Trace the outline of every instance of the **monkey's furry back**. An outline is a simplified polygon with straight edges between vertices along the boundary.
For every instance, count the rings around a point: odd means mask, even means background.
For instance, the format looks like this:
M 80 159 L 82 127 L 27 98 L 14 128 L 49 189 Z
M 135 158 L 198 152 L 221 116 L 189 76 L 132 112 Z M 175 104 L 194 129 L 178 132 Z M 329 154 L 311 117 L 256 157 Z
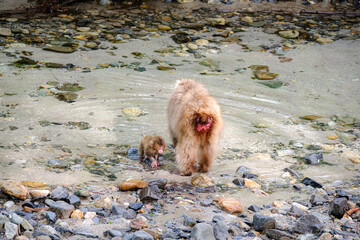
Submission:
M 200 114 L 205 114 L 212 117 L 215 125 L 217 128 L 221 129 L 223 125 L 216 126 L 218 124 L 222 124 L 222 120 L 221 111 L 219 106 L 217 102 L 213 97 L 209 95 L 208 91 L 204 88 L 202 84 L 198 83 L 193 80 L 189 79 L 183 79 L 177 81 L 174 91 L 170 97 L 168 103 L 167 113 L 170 131 L 176 134 L 176 129 L 185 129 L 180 126 L 176 126 L 179 124 L 186 124 L 189 126 L 193 125 L 193 120 L 195 115 Z M 180 121 L 180 119 L 186 119 L 186 121 Z

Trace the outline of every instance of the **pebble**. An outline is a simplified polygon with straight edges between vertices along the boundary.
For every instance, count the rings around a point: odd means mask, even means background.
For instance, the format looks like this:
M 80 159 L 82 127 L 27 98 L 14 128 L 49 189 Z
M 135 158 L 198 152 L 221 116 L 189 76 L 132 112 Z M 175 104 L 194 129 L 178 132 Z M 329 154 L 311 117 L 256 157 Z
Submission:
M 18 231 L 18 225 L 15 224 L 10 222 L 5 222 L 4 227 L 5 233 L 5 237 L 8 239 L 12 239 L 17 235 Z
M 336 198 L 331 202 L 330 207 L 330 214 L 331 214 L 337 218 L 342 218 L 346 211 L 350 209 L 348 203 L 347 198 L 343 197 L 339 198 Z
M 299 36 L 299 32 L 295 30 L 287 30 L 283 31 L 279 31 L 278 34 L 282 37 L 288 39 L 293 39 L 298 37 Z
M 146 188 L 144 187 L 148 186 L 148 182 L 146 181 L 134 179 L 130 179 L 130 180 L 123 182 L 120 186 L 120 190 L 123 191 L 133 191 L 139 189 Z
M 121 111 L 127 116 L 132 117 L 139 117 L 142 113 L 141 109 L 137 108 L 129 107 L 131 108 L 125 108 Z
M 25 200 L 27 197 L 28 191 L 26 187 L 22 185 L 23 184 L 19 181 L 11 180 L 7 180 L 1 184 L 1 191 L 11 196 L 15 197 L 19 199 Z
M 199 39 L 195 40 L 195 42 L 196 44 L 202 46 L 210 44 L 208 43 L 210 42 L 206 39 Z
M 242 213 L 243 212 L 243 208 L 240 202 L 234 198 L 230 197 L 217 197 L 213 200 L 216 202 L 217 202 L 219 207 L 232 214 Z
M 304 156 L 303 159 L 305 162 L 306 163 L 311 165 L 320 164 L 323 159 L 323 156 L 321 152 L 319 153 L 314 153 Z
M 249 188 L 253 188 L 260 189 L 261 187 L 261 185 L 252 180 L 245 178 L 243 179 L 244 183 L 244 186 Z
M 191 184 L 197 187 L 206 187 L 204 188 L 215 186 L 215 182 L 208 176 L 204 174 L 199 174 L 201 175 L 196 175 L 191 178 Z
M 319 37 L 321 38 L 317 38 L 316 40 L 318 43 L 325 44 L 332 43 L 333 41 L 333 40 L 329 38 L 325 38 Z
M 83 212 L 77 209 L 75 210 L 71 213 L 70 218 L 76 219 L 77 220 L 81 220 L 83 218 L 84 214 Z
M 91 48 L 96 48 L 98 46 L 97 43 L 93 42 L 86 42 L 84 45 L 84 47 L 89 48 L 93 49 Z
M 246 17 L 242 17 L 241 20 L 248 23 L 253 23 L 254 22 L 252 17 L 248 16 L 244 16 Z
M 0 36 L 8 37 L 12 35 L 12 33 L 10 29 L 8 28 L 4 28 L 0 27 Z

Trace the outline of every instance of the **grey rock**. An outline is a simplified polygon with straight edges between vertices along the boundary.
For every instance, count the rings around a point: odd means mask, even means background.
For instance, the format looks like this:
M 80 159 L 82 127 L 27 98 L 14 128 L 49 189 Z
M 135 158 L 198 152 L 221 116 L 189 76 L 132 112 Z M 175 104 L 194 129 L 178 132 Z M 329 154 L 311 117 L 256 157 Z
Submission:
M 111 229 L 104 232 L 104 234 L 105 237 L 113 237 L 111 238 L 118 237 L 123 237 L 123 233 L 119 230 L 115 229 Z
M 192 230 L 191 234 L 191 238 L 195 240 L 215 240 L 215 238 L 212 226 L 208 224 L 204 223 L 197 223 Z
M 177 234 L 173 231 L 172 230 L 168 230 L 163 234 L 161 235 L 161 239 L 175 239 L 177 238 Z
M 326 203 L 327 200 L 322 196 L 317 194 L 313 195 L 312 195 L 310 199 L 311 204 L 314 206 L 319 205 L 324 205 L 322 204 Z
M 322 153 L 313 153 L 308 155 L 307 155 L 303 157 L 304 162 L 311 165 L 320 164 L 323 159 L 323 157 Z
M 18 225 L 10 222 L 5 222 L 4 226 L 5 230 L 5 237 L 8 239 L 12 239 L 17 235 L 18 231 Z
M 51 198 L 56 201 L 59 200 L 64 200 L 69 197 L 69 193 L 61 186 L 57 186 L 52 192 L 51 194 Z
M 267 229 L 272 229 L 276 227 L 276 222 L 274 218 L 268 216 L 257 214 L 255 214 L 253 218 L 253 227 L 256 231 L 260 231 L 261 232 Z
M 77 196 L 73 194 L 69 196 L 68 197 L 66 200 L 68 203 L 76 207 L 79 206 L 80 206 L 81 202 L 80 198 Z
M 310 233 L 318 233 L 319 231 L 320 230 L 324 228 L 323 224 L 320 221 L 316 216 L 312 215 L 302 215 L 298 220 L 294 228 L 294 232 L 301 233 L 301 234 Z
M 25 219 L 21 217 L 15 213 L 11 213 L 9 217 L 10 221 L 15 224 L 19 225 L 19 224 L 26 230 L 28 230 L 33 231 L 34 229 L 32 225 Z
M 293 204 L 289 211 L 289 214 L 293 216 L 298 217 L 302 216 L 304 213 L 300 208 L 294 205 Z
M 120 215 L 123 216 L 123 215 L 125 212 L 127 210 L 122 207 L 118 205 L 113 205 L 112 207 L 111 205 L 111 210 L 112 214 L 116 215 Z
M 135 210 L 133 211 L 138 211 L 139 210 L 143 207 L 143 203 L 141 202 L 137 202 L 129 204 L 129 208 Z
M 49 225 L 43 225 L 38 228 L 36 229 L 39 231 L 46 234 L 50 235 L 55 234 L 53 235 L 57 234 L 57 231 L 54 229 L 56 228 L 54 228 Z
M 238 174 L 243 174 L 245 172 L 249 171 L 249 169 L 247 167 L 242 165 L 242 166 L 239 167 L 236 172 Z
M 0 229 L 1 231 L 4 227 L 4 225 L 6 222 L 10 222 L 10 221 L 5 215 L 1 214 L 0 215 Z
M 151 186 L 156 185 L 158 187 L 163 189 L 163 187 L 164 189 L 168 181 L 166 178 L 158 178 L 156 179 L 147 179 L 148 185 Z
M 141 231 L 137 231 L 131 234 L 126 235 L 123 239 L 124 240 L 153 240 L 154 238 L 148 233 L 144 231 L 140 230 Z
M 229 234 L 232 236 L 240 236 L 242 233 L 241 229 L 235 226 L 230 226 L 228 230 Z
M 63 201 L 56 201 L 56 202 L 49 199 L 48 199 L 44 202 L 49 206 L 49 210 L 55 213 L 58 218 L 68 218 L 73 210 L 75 210 L 75 207 Z
M 127 210 L 123 213 L 123 217 L 126 219 L 135 219 L 137 215 L 135 211 L 133 209 L 129 209 Z
M 143 201 L 159 200 L 160 198 L 151 187 L 147 186 L 141 190 L 139 194 L 140 200 Z
M 284 171 L 289 172 L 293 177 L 297 178 L 301 178 L 303 176 L 301 174 L 294 170 L 290 168 L 285 168 Z
M 256 206 L 258 205 L 253 204 L 249 206 L 248 209 L 249 210 L 253 212 L 259 212 L 261 210 L 260 207 Z
M 188 215 L 187 214 L 183 214 L 182 217 L 184 218 L 184 222 L 182 223 L 186 226 L 190 226 L 193 227 L 196 223 L 195 219 L 194 219 Z
M 331 202 L 330 209 L 330 214 L 334 216 L 339 219 L 343 217 L 344 213 L 348 210 L 349 210 L 349 206 L 346 198 L 336 198 Z
M 290 239 L 294 239 L 297 237 L 295 236 L 290 234 L 284 231 L 279 230 L 275 229 L 266 229 L 265 232 L 268 237 L 272 239 L 279 240 Z
M 54 212 L 48 211 L 45 213 L 45 218 L 46 218 L 48 223 L 51 224 L 55 223 L 56 221 L 56 214 Z
M 230 235 L 228 231 L 228 226 L 223 222 L 225 221 L 219 221 L 214 225 L 213 229 L 215 238 L 218 240 L 227 240 Z

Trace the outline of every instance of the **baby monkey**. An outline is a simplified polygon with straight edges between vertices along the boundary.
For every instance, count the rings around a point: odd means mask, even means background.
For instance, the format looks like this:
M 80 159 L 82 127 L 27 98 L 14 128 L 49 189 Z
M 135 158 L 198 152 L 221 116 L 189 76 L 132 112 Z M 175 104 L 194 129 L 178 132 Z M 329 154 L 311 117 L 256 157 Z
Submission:
M 158 168 L 156 167 L 162 164 L 159 161 L 159 154 L 163 153 L 163 151 L 165 147 L 165 142 L 163 138 L 159 136 L 149 136 L 151 135 L 146 136 L 142 134 L 143 137 L 140 143 L 139 148 L 139 159 L 140 161 L 144 161 L 146 156 L 150 161 L 151 159 L 151 168 Z

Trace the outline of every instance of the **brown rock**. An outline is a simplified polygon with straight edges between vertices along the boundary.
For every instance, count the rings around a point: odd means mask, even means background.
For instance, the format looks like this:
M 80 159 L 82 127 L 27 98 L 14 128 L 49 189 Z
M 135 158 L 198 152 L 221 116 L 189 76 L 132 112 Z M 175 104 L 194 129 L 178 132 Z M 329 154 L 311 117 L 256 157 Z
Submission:
M 103 198 L 95 202 L 95 207 L 103 208 L 108 209 L 112 208 L 111 207 L 112 198 L 108 197 L 104 197 L 106 198 Z
M 260 189 L 261 187 L 261 185 L 257 183 L 256 182 L 246 178 L 244 178 L 244 186 L 250 188 L 255 188 Z
M 133 229 L 139 230 L 143 228 L 147 227 L 147 226 L 143 220 L 139 218 L 137 218 L 133 220 L 130 223 L 130 228 Z
M 143 180 L 131 179 L 127 181 L 122 183 L 120 186 L 120 190 L 123 191 L 133 191 L 139 189 L 145 188 L 148 184 L 149 183 L 145 180 Z
M 26 187 L 22 185 L 23 184 L 19 181 L 12 180 L 8 180 L 4 182 L 3 182 L 1 186 L 1 191 L 11 196 L 24 200 L 28 197 L 27 196 L 28 191 Z
M 209 177 L 206 175 L 202 174 L 200 175 L 196 175 L 191 178 L 191 184 L 197 187 L 211 187 L 215 185 L 214 181 Z
M 35 181 L 22 181 L 21 183 L 26 187 L 36 188 L 40 188 L 48 186 L 47 185 L 47 184 Z
M 74 210 L 71 214 L 71 215 L 70 217 L 75 219 L 80 220 L 83 218 L 84 214 L 82 211 L 78 210 Z
M 219 207 L 232 214 L 242 213 L 243 212 L 243 208 L 240 202 L 237 200 L 231 197 L 218 197 L 213 200 L 216 202 L 217 202 Z

